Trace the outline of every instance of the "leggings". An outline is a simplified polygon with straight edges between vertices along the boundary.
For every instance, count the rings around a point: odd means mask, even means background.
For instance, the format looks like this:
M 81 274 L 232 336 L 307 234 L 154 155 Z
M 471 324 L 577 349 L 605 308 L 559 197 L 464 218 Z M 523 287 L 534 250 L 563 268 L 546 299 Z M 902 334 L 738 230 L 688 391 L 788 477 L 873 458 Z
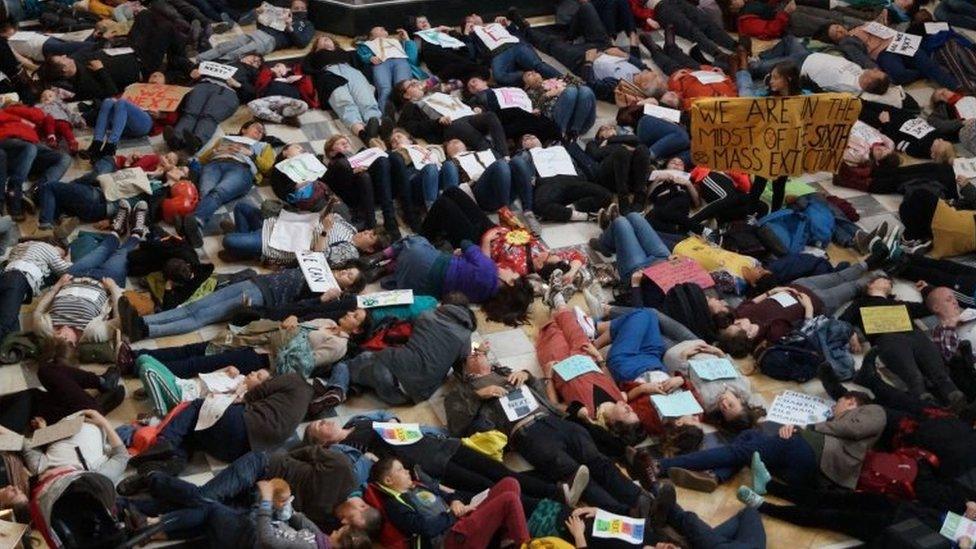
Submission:
M 446 485 L 456 489 L 477 493 L 489 488 L 502 479 L 508 477 L 516 478 L 525 494 L 535 498 L 557 500 L 561 499 L 558 487 L 555 483 L 544 480 L 529 473 L 518 473 L 513 471 L 500 462 L 494 460 L 479 452 L 461 444 L 458 449 L 445 466 L 444 472 L 440 480 Z
M 457 119 L 444 129 L 443 136 L 444 142 L 456 138 L 465 143 L 469 150 L 479 151 L 491 148 L 499 159 L 509 156 L 506 135 L 499 119 L 495 113 L 485 112 Z M 486 136 L 491 138 L 491 144 L 486 140 Z
M 632 150 L 622 145 L 612 145 L 610 154 L 601 161 L 596 180 L 600 184 L 622 198 L 629 194 L 642 195 L 646 189 L 650 163 L 649 151 L 645 146 L 639 145 Z
M 568 222 L 572 216 L 571 206 L 578 211 L 593 213 L 610 204 L 613 198 L 611 192 L 602 186 L 582 179 L 576 176 L 564 176 L 560 175 L 543 179 L 539 179 L 535 188 L 533 211 L 540 216 L 543 220 L 555 222 Z
M 949 395 L 959 390 L 952 381 L 938 349 L 925 333 L 916 329 L 910 332 L 882 334 L 874 342 L 879 349 L 879 356 L 887 368 L 897 375 L 907 386 L 908 392 L 918 395 L 929 392 L 930 388 L 945 403 L 948 399 Z
M 807 289 L 813 292 L 824 304 L 824 314 L 830 315 L 840 307 L 854 298 L 866 287 L 867 281 L 862 279 L 868 268 L 862 263 L 855 263 L 841 270 L 802 278 L 795 280 L 793 284 Z
M 785 187 L 788 179 L 785 175 L 772 180 L 772 197 L 769 211 L 775 211 L 782 208 L 785 198 Z M 760 209 L 759 205 L 767 184 L 767 180 L 763 177 L 759 176 L 755 176 L 749 193 L 750 203 L 751 207 L 755 210 Z
M 868 192 L 876 194 L 902 194 L 907 183 L 921 179 L 937 182 L 942 185 L 945 198 L 953 199 L 958 197 L 957 186 L 953 169 L 950 164 L 928 162 L 913 165 L 901 166 L 886 170 L 876 170 L 871 173 L 871 182 L 868 188 Z
M 453 187 L 445 190 L 437 200 L 432 204 L 424 221 L 420 234 L 431 241 L 441 236 L 445 236 L 455 248 L 459 248 L 462 241 L 480 242 L 481 236 L 494 225 L 470 196 L 458 187 Z
M 95 409 L 106 415 L 112 410 L 101 408 L 97 400 L 88 393 L 85 389 L 100 389 L 100 381 L 98 376 L 80 368 L 49 364 L 45 364 L 38 368 L 37 375 L 46 392 L 37 392 L 34 399 L 34 413 L 45 419 L 50 424 L 56 423 L 66 416 L 85 409 Z
M 751 212 L 752 208 L 750 196 L 738 190 L 731 179 L 726 175 L 713 171 L 699 183 L 701 198 L 708 203 L 693 215 L 689 221 L 694 226 L 699 225 L 705 221 L 714 218 L 720 221 L 726 221 L 745 217 Z

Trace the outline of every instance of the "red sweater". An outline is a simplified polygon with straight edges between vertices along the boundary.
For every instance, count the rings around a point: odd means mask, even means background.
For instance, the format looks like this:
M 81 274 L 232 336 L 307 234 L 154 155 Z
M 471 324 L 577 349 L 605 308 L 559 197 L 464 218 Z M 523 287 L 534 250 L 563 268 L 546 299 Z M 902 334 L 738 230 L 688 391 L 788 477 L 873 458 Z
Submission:
M 634 17 L 638 25 L 644 30 L 653 30 L 647 23 L 647 19 L 654 19 L 655 12 L 653 8 L 646 8 L 646 0 L 628 0 Z
M 292 74 L 303 76 L 300 80 L 293 84 L 298 90 L 302 100 L 308 104 L 309 108 L 318 108 L 319 104 L 315 87 L 310 76 L 303 74 L 300 64 L 297 64 L 292 67 Z M 259 97 L 264 96 L 264 90 L 275 80 L 276 76 L 267 66 L 261 68 L 256 79 L 255 88 Z
M 737 21 L 737 26 L 739 34 L 765 40 L 770 40 L 782 37 L 786 30 L 789 24 L 789 15 L 782 11 L 778 11 L 772 19 L 766 19 L 762 18 L 758 15 L 750 14 L 740 16 Z
M 42 137 L 46 137 L 54 134 L 54 122 L 53 118 L 37 108 L 19 104 L 0 109 L 0 139 L 17 138 L 32 143 L 38 143 Z

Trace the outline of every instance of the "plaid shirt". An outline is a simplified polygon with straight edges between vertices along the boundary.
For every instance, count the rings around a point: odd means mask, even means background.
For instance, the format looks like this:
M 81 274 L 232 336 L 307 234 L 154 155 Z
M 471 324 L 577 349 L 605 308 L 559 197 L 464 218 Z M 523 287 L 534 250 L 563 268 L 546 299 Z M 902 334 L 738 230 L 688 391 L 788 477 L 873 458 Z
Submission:
M 955 356 L 958 351 L 959 343 L 959 338 L 956 329 L 952 327 L 944 326 L 940 324 L 933 329 L 932 336 L 933 341 L 939 349 L 945 361 L 949 361 Z

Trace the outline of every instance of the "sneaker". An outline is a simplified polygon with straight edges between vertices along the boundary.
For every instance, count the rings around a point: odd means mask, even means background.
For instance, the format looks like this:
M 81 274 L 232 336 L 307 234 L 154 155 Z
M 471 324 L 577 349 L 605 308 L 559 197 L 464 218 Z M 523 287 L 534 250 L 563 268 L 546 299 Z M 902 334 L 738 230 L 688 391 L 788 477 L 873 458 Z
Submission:
M 222 22 L 215 23 L 211 25 L 211 30 L 213 34 L 221 34 L 225 33 L 229 31 L 233 28 L 233 24 L 225 21 L 220 21 Z
M 577 470 L 573 477 L 571 483 L 560 483 L 562 490 L 564 501 L 568 507 L 573 508 L 577 506 L 580 499 L 589 482 L 589 470 L 587 466 L 581 465 Z
M 758 451 L 754 451 L 752 455 L 751 465 L 750 465 L 753 483 L 753 490 L 760 495 L 765 495 L 767 485 L 772 478 Z
M 740 486 L 737 491 L 736 495 L 737 499 L 748 507 L 755 509 L 759 507 L 764 502 L 764 498 L 748 487 L 746 486 Z
M 140 239 L 144 239 L 148 231 L 147 221 L 148 223 L 148 205 L 146 201 L 140 200 L 132 211 L 129 220 L 130 234 Z
M 892 229 L 883 237 L 883 241 L 888 249 L 893 252 L 898 248 L 899 238 L 902 233 L 902 228 L 897 226 Z
M 123 334 L 128 338 L 130 342 L 139 341 L 147 337 L 147 328 L 145 322 L 126 297 L 123 296 L 119 301 L 119 317 Z
M 65 217 L 58 221 L 58 222 L 54 228 L 53 233 L 55 238 L 63 242 L 67 242 L 70 236 L 80 224 L 79 218 L 71 216 Z
M 608 208 L 600 208 L 597 213 L 597 221 L 598 225 L 601 230 L 606 230 L 609 225 L 609 219 Z
M 712 493 L 717 489 L 718 483 L 717 479 L 712 472 L 704 471 L 697 471 L 681 468 L 672 467 L 668 471 L 668 478 L 677 486 L 701 492 Z
M 332 386 L 326 386 L 320 379 L 316 378 L 312 382 L 313 390 L 313 398 L 308 408 L 308 417 L 317 417 L 323 412 L 340 404 L 345 400 L 345 396 L 340 388 Z
M 117 210 L 110 223 L 110 230 L 116 234 L 121 241 L 128 234 L 128 221 L 132 211 L 131 206 L 125 199 L 119 201 Z
M 582 291 L 588 309 L 591 317 L 595 322 L 599 322 L 602 318 L 603 308 L 602 302 L 596 297 L 589 287 L 585 287 Z
M 236 226 L 234 220 L 227 217 L 225 217 L 220 220 L 219 225 L 220 229 L 223 234 L 228 234 L 236 232 Z
M 639 483 L 645 490 L 652 490 L 657 481 L 657 477 L 658 467 L 657 463 L 648 451 L 642 449 L 638 451 L 633 460 L 633 472 Z
M 152 462 L 157 462 L 166 460 L 172 457 L 176 454 L 176 448 L 173 444 L 163 437 L 159 437 L 155 444 L 145 450 L 141 453 L 133 457 L 129 460 L 129 464 L 138 468 L 142 465 Z
M 296 116 L 288 116 L 286 117 L 282 117 L 281 123 L 288 126 L 295 128 L 300 128 L 302 125 L 298 117 Z
M 167 146 L 173 151 L 179 151 L 183 149 L 185 145 L 182 139 L 176 135 L 176 133 L 172 126 L 166 126 L 163 131 L 163 139 Z
M 202 227 L 200 222 L 195 215 L 191 213 L 183 218 L 182 223 L 183 236 L 192 247 L 197 248 L 202 248 L 203 244 L 203 240 Z
M 564 272 L 560 269 L 555 269 L 550 276 L 543 301 L 552 309 L 557 308 L 556 298 L 557 294 L 562 299 L 562 292 L 565 286 L 563 279 Z
M 870 254 L 866 257 L 864 261 L 869 270 L 873 270 L 878 268 L 885 264 L 891 256 L 891 250 L 889 250 L 880 237 L 874 237 L 870 247 Z
M 121 378 L 121 370 L 118 366 L 112 365 L 101 375 L 99 376 L 99 391 L 104 392 L 112 390 L 119 385 Z
M 906 254 L 912 255 L 923 254 L 932 248 L 932 240 L 916 240 L 914 241 L 909 241 L 901 245 L 901 250 Z

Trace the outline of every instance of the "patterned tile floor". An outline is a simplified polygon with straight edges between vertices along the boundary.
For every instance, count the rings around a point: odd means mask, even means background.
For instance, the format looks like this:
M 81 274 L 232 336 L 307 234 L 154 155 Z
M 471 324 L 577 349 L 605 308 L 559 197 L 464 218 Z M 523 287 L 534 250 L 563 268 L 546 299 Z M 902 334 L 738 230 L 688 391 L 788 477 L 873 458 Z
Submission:
M 479 312 L 479 336 L 491 342 L 495 358 L 505 366 L 540 373 L 533 346 L 534 334 L 548 319 L 548 309 L 538 300 L 533 306 L 528 324 L 514 329 L 489 321 Z M 884 220 L 894 221 L 901 196 L 875 196 L 832 186 L 829 173 L 807 175 L 802 180 L 820 189 L 850 200 L 861 214 L 860 225 L 869 229 Z M 717 525 L 738 511 L 742 505 L 735 499 L 735 487 L 748 480 L 748 470 L 710 495 L 679 489 L 680 505 L 699 514 L 710 524 Z M 855 546 L 856 542 L 833 532 L 800 528 L 772 519 L 764 518 L 770 548 L 842 547 Z M 335 133 L 346 130 L 330 113 L 318 111 L 301 115 L 302 128 L 268 124 L 268 132 L 287 143 L 300 142 L 316 153 L 321 153 L 324 140 Z M 586 246 L 588 239 L 599 234 L 593 223 L 569 223 L 561 225 L 543 225 L 541 236 L 552 248 Z M 442 389 L 425 403 L 410 407 L 396 407 L 391 410 L 405 421 L 442 425 L 444 421 Z M 215 264 L 218 272 L 228 272 L 257 265 L 225 264 L 216 256 L 221 244 L 216 229 L 221 218 L 230 214 L 233 204 L 220 210 L 206 233 L 202 258 Z M 751 375 L 752 387 L 769 403 L 781 390 L 792 389 L 823 395 L 822 389 L 816 381 L 800 385 L 772 380 L 761 375 Z M 198 453 L 183 476 L 192 482 L 203 484 L 226 464 Z M 218 331 L 220 327 L 213 326 L 188 334 L 141 342 L 137 347 L 154 348 L 206 341 Z M 341 420 L 362 412 L 384 408 L 383 404 L 370 395 L 362 395 L 339 406 L 330 414 Z M 133 420 L 138 413 L 148 411 L 147 403 L 134 400 L 130 395 L 109 417 L 115 425 Z M 124 142 L 120 148 L 121 153 L 144 152 L 165 149 L 159 137 Z M 224 132 L 233 132 L 251 116 L 246 108 L 242 108 L 220 126 Z M 598 108 L 598 124 L 614 120 L 615 108 L 602 102 Z M 909 91 L 924 105 L 932 89 L 924 84 L 914 84 Z M 832 246 L 828 250 L 830 259 L 835 262 L 855 258 L 849 251 Z M 268 188 L 256 188 L 243 199 L 257 202 L 272 195 Z M 897 291 L 902 297 L 918 298 L 912 285 L 902 282 L 895 285 Z M 87 164 L 79 160 L 72 166 L 67 179 L 87 171 Z M 25 235 L 35 232 L 35 221 L 29 220 L 21 227 Z M 139 380 L 124 380 L 129 394 L 139 387 Z M 518 456 L 509 455 L 510 465 L 518 467 L 527 466 Z M 272 57 L 281 58 L 293 57 L 299 52 L 278 52 Z M 25 327 L 29 325 L 29 306 L 23 312 Z M 581 295 L 570 302 L 585 308 Z M 751 371 L 751 365 L 742 364 L 744 371 Z M 103 367 L 85 366 L 100 372 Z M 80 135 L 84 147 L 88 138 Z

